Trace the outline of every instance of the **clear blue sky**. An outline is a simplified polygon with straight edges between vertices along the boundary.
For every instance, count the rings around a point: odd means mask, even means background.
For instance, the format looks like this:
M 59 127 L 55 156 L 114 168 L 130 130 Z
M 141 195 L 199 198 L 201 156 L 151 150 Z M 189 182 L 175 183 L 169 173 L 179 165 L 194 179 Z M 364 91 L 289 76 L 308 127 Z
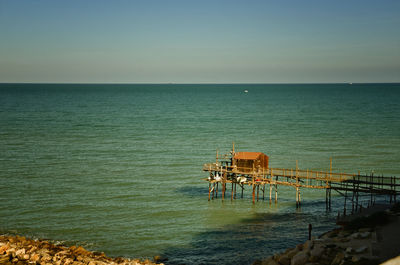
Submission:
M 0 82 L 82 82 L 153 83 L 166 82 L 189 83 L 235 83 L 239 82 L 264 83 L 330 82 L 400 82 L 400 1 L 396 0 L 291 1 L 219 0 L 157 0 L 105 1 L 0 0 Z

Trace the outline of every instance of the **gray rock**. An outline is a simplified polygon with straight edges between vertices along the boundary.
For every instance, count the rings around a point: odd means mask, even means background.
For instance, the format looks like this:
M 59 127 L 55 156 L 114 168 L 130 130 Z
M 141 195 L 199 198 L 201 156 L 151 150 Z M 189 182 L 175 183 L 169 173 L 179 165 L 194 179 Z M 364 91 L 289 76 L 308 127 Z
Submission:
M 291 259 L 287 254 L 283 254 L 283 255 L 279 257 L 278 262 L 283 265 L 290 265 L 291 261 Z
M 368 232 L 364 232 L 360 233 L 360 237 L 363 239 L 369 238 L 371 236 L 371 232 L 367 231 Z
M 279 265 L 279 263 L 274 260 L 273 257 L 271 257 L 267 259 L 262 261 L 261 264 L 262 265 Z
M 322 255 L 324 252 L 324 248 L 320 245 L 316 245 L 311 251 L 310 253 L 311 259 L 313 262 L 319 260 L 319 259 Z
M 313 249 L 314 242 L 311 240 L 307 240 L 303 245 L 304 250 L 311 251 L 312 247 Z
M 305 265 L 303 264 L 307 263 L 309 257 L 307 253 L 304 251 L 298 253 L 292 258 L 291 263 L 291 265 Z
M 368 247 L 366 246 L 362 246 L 358 248 L 354 251 L 357 253 L 362 253 L 368 250 Z
M 296 248 L 294 249 L 293 249 L 286 254 L 290 259 L 291 259 L 300 251 Z
M 340 252 L 335 256 L 335 257 L 332 262 L 331 265 L 337 265 L 341 264 L 342 260 L 343 262 L 345 257 L 344 253 Z
M 302 251 L 304 246 L 302 245 L 304 244 L 299 244 L 296 246 L 296 250 L 301 251 Z

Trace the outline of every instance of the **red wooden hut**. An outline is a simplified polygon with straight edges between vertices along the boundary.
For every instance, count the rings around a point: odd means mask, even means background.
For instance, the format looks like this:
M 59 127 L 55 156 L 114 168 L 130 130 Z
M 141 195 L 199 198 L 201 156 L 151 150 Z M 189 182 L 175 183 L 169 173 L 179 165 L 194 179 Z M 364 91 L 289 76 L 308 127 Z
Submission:
M 264 170 L 268 169 L 268 165 L 269 157 L 263 153 L 259 152 L 239 152 L 234 154 L 232 162 L 232 166 L 236 166 L 237 170 L 244 172 L 248 172 L 255 171 Z

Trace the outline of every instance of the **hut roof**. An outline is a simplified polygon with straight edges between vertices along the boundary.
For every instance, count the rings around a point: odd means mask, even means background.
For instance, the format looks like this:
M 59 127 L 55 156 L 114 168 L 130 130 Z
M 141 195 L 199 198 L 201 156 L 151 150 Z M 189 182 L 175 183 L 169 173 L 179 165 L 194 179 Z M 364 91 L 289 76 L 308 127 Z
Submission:
M 239 160 L 255 160 L 259 158 L 262 155 L 266 156 L 266 155 L 260 152 L 239 152 L 234 154 L 234 159 Z

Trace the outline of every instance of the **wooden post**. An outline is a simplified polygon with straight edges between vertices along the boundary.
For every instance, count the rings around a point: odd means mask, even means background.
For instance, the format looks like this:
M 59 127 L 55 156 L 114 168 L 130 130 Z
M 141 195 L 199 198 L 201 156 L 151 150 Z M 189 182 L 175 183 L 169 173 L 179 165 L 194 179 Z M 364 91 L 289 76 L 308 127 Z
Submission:
M 227 172 L 222 173 L 222 169 L 221 172 L 222 178 L 223 192 L 222 197 L 222 201 L 224 201 L 226 191 L 227 187 L 226 188 L 227 182 L 226 183 L 227 179 Z
M 298 199 L 299 209 L 301 206 L 301 195 L 300 188 L 298 188 Z
M 272 184 L 271 183 L 269 184 L 270 188 L 269 201 L 270 205 L 272 201 Z
M 328 188 L 326 188 L 326 211 L 328 211 Z
M 208 201 L 210 201 L 211 189 L 211 182 L 209 182 L 209 190 L 208 197 Z
M 259 184 L 257 184 L 257 203 L 259 200 Z
M 345 189 L 346 187 L 345 191 L 344 206 L 344 211 L 343 215 L 346 216 L 346 207 L 347 193 L 347 184 L 346 182 Z
M 234 196 L 233 188 L 234 184 L 232 181 L 231 186 L 231 201 L 233 201 L 233 194 Z
M 253 182 L 252 187 L 252 201 L 254 205 L 255 203 L 255 186 Z
M 393 190 L 392 183 L 392 176 L 390 176 L 390 192 L 391 190 L 390 197 L 390 205 L 392 202 L 392 196 L 393 198 L 392 191 Z
M 354 176 L 353 179 L 353 184 L 352 199 L 352 209 L 351 214 L 354 214 L 355 207 L 354 203 L 355 197 L 355 187 Z
M 224 201 L 225 194 L 226 188 L 226 183 L 224 178 L 222 181 L 222 201 Z
M 214 181 L 212 191 L 212 200 L 214 200 L 215 188 L 216 185 Z
M 374 205 L 373 204 L 373 183 L 372 185 L 373 181 L 373 172 L 371 172 L 370 181 L 371 182 L 370 187 L 370 206 Z
M 235 181 L 234 186 L 234 199 L 236 199 L 236 192 L 237 184 Z
M 264 182 L 263 186 L 263 190 L 262 188 L 263 194 L 263 200 L 264 202 L 265 194 L 265 186 L 266 186 Z
M 394 189 L 393 188 L 394 191 L 394 203 L 396 203 L 396 177 L 393 177 L 394 187 L 393 185 Z
M 329 210 L 331 210 L 331 188 L 329 188 Z
M 360 182 L 359 184 L 360 176 L 360 171 L 358 171 L 357 181 L 356 196 L 356 203 L 355 212 L 359 211 L 358 210 L 358 202 L 359 192 L 359 188 Z

